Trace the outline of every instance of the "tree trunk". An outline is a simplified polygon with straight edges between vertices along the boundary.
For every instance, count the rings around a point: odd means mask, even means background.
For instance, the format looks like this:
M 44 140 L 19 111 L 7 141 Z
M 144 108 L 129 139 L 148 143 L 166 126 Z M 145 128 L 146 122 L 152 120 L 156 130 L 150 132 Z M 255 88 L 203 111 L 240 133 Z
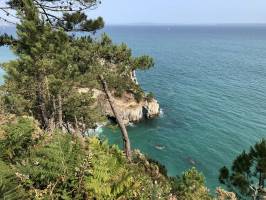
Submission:
M 265 173 L 262 173 L 262 178 L 261 182 L 263 183 L 261 183 L 263 190 L 265 186 Z
M 260 188 L 264 188 L 264 174 L 261 172 L 259 172 L 259 186 Z
M 60 91 L 58 94 L 58 124 L 60 129 L 64 128 L 63 127 L 63 118 L 62 103 L 62 99 Z
M 121 118 L 115 107 L 112 96 L 108 88 L 108 86 L 106 82 L 103 77 L 104 76 L 100 76 L 100 79 L 102 83 L 103 87 L 104 90 L 108 100 L 111 108 L 113 112 L 117 122 L 120 128 L 122 134 L 124 146 L 124 150 L 129 161 L 131 161 L 131 151 L 130 142 L 127 131 L 122 119 Z
M 49 127 L 49 120 L 47 115 L 47 111 L 45 103 L 45 96 L 44 91 L 45 93 L 44 86 L 44 82 L 43 78 L 39 75 L 37 78 L 37 104 L 40 110 L 41 116 L 42 125 L 44 129 L 48 129 Z
M 56 101 L 53 95 L 52 98 L 52 108 L 51 119 L 48 121 L 50 121 L 50 125 L 49 125 L 51 130 L 55 130 L 53 129 L 57 128 L 56 112 Z

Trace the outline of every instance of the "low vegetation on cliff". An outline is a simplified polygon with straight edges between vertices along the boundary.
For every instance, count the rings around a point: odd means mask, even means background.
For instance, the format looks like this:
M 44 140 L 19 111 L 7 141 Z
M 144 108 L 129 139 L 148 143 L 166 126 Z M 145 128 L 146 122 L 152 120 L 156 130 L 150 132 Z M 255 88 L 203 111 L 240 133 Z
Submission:
M 34 119 L 29 117 L 17 117 L 12 116 L 5 120 L 0 127 L 0 149 L 1 153 L 0 164 L 0 199 L 97 199 L 101 200 L 120 199 L 168 199 L 172 198 L 183 199 L 211 199 L 205 186 L 203 175 L 193 169 L 185 173 L 179 178 L 168 178 L 163 168 L 150 159 L 148 159 L 138 151 L 134 151 L 132 157 L 132 162 L 128 162 L 123 152 L 115 145 L 109 146 L 107 142 L 94 137 L 77 137 L 57 130 L 47 133 L 40 129 Z

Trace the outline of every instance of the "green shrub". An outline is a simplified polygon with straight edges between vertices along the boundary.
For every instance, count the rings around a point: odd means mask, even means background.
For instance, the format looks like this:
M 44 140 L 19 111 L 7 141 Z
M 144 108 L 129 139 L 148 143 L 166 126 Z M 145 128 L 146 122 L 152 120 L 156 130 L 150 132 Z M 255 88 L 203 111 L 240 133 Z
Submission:
M 15 170 L 13 169 L 7 164 L 1 160 L 0 161 L 0 199 L 6 200 L 10 200 L 25 199 L 26 196 L 23 190 L 17 183 L 17 179 L 15 175 Z
M 165 166 L 165 165 L 162 164 L 156 160 L 150 158 L 146 159 L 151 163 L 152 163 L 158 166 L 159 168 L 159 172 L 166 177 L 167 177 L 167 170 Z
M 143 100 L 143 93 L 139 91 L 135 93 L 134 94 L 135 99 L 138 103 Z
M 101 143 L 98 139 L 94 138 L 89 138 L 89 146 L 92 151 L 93 156 L 91 162 L 92 163 L 91 176 L 86 177 L 86 182 L 89 192 L 90 196 L 96 199 L 140 199 L 152 199 L 154 196 L 154 199 L 165 199 L 168 195 L 170 191 L 170 186 L 166 178 L 155 173 L 151 170 L 157 167 L 153 168 L 153 164 L 149 165 L 149 170 L 145 164 L 145 163 L 138 159 L 134 159 L 133 163 L 128 163 L 122 151 L 115 145 L 110 147 L 107 142 Z
M 59 199 L 65 197 L 62 199 L 71 199 L 75 197 L 74 199 L 80 199 L 85 194 L 84 189 L 80 186 L 81 178 L 84 172 L 83 168 L 89 164 L 79 141 L 71 136 L 55 132 L 51 137 L 42 141 L 37 148 L 33 149 L 30 156 L 24 165 L 18 166 L 19 171 L 22 175 L 27 175 L 26 179 L 21 179 L 20 184 L 26 189 L 28 189 L 28 193 L 31 194 L 32 198 L 43 197 L 40 199 Z
M 146 95 L 146 99 L 149 103 L 150 102 L 154 99 L 154 94 L 151 92 Z
M 117 97 L 122 97 L 124 91 L 123 88 L 120 87 L 116 88 L 116 89 L 114 93 L 114 96 Z
M 205 179 L 202 173 L 200 173 L 195 169 L 197 168 L 193 168 L 183 173 L 181 177 L 172 177 L 171 180 L 172 189 L 172 193 L 176 195 L 178 199 L 183 200 L 193 200 L 197 199 L 202 200 L 212 200 L 212 198 L 210 195 L 208 190 L 205 185 Z
M 30 148 L 34 143 L 33 137 L 32 136 L 35 130 L 35 126 L 33 120 L 29 118 L 27 118 L 19 117 L 16 122 L 11 122 L 0 127 L 3 130 L 4 134 L 3 138 L 0 141 L 0 150 L 2 159 L 8 161 L 13 162 L 17 161 L 15 160 L 24 156 L 28 153 Z

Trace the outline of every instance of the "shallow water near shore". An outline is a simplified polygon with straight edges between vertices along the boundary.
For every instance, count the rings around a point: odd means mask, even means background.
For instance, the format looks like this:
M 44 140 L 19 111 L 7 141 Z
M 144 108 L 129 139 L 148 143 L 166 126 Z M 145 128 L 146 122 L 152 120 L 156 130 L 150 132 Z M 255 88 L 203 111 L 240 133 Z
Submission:
M 127 127 L 133 148 L 137 148 L 146 154 L 166 165 L 169 175 L 176 175 L 195 165 L 206 177 L 207 184 L 212 190 L 219 184 L 217 179 L 219 167 L 230 164 L 234 157 L 266 135 L 266 26 L 156 26 L 150 27 L 146 26 L 112 26 L 104 29 L 117 43 L 124 42 L 131 47 L 135 55 L 147 54 L 153 56 L 156 64 L 154 68 L 145 72 L 138 72 L 138 79 L 142 87 L 147 91 L 153 92 L 160 104 L 163 114 L 152 120 L 147 120 L 135 125 Z M 115 129 L 103 128 L 102 137 L 108 138 L 111 143 L 122 145 L 119 130 Z M 0 47 L 0 62 L 11 59 L 13 55 L 4 47 Z

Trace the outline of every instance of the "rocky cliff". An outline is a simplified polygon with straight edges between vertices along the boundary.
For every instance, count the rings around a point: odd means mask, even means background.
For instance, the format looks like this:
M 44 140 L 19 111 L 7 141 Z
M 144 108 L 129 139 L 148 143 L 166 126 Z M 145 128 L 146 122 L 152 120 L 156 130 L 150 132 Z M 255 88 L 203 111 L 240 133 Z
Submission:
M 131 122 L 138 122 L 144 119 L 150 119 L 154 117 L 159 115 L 160 111 L 159 104 L 154 98 L 149 101 L 145 100 L 143 100 L 139 102 L 136 101 L 133 94 L 129 93 L 125 93 L 120 97 L 115 97 L 115 95 L 113 95 L 113 99 L 115 106 L 121 117 L 124 123 L 124 124 L 128 125 Z M 109 103 L 104 92 L 100 90 L 93 89 L 94 99 L 95 97 L 97 99 L 97 103 L 101 109 L 102 113 L 106 116 L 110 118 L 115 120 L 115 117 L 113 113 Z M 88 89 L 79 89 L 80 92 L 88 92 Z
M 143 100 L 139 102 L 137 102 L 132 94 L 127 93 L 118 98 L 113 96 L 113 100 L 116 108 L 119 113 L 119 114 L 123 121 L 126 125 L 130 123 L 131 122 L 138 122 L 144 119 L 149 119 L 154 117 L 158 115 L 160 111 L 158 102 L 154 99 L 148 102 L 147 100 Z M 103 113 L 105 115 L 111 118 L 115 119 L 115 117 L 110 106 L 108 101 L 104 93 L 100 91 L 96 91 L 97 96 L 96 97 Z

